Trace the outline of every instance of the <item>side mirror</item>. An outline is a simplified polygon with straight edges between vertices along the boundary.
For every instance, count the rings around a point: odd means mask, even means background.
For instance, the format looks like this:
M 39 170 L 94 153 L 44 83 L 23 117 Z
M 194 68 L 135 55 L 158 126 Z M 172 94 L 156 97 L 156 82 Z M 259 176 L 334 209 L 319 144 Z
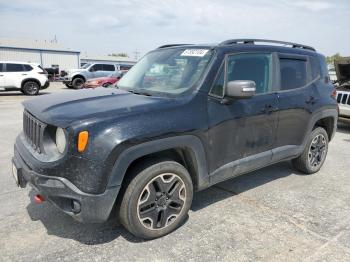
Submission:
M 254 94 L 255 96 L 256 89 L 256 85 L 254 81 L 248 80 L 236 80 L 234 81 L 229 81 L 226 86 L 225 95 L 226 97 L 231 98 L 241 99 L 246 98 L 251 98 Z
M 89 68 L 90 73 L 91 72 L 94 72 L 95 71 L 93 66 Z

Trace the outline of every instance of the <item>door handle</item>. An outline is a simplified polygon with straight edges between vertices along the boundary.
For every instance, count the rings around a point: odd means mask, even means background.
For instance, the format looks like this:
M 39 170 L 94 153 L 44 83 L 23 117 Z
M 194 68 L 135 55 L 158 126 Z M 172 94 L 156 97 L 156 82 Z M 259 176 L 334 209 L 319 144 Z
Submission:
M 0 75 L 0 77 L 4 76 L 5 75 Z
M 21 74 L 24 75 L 28 75 L 26 74 Z

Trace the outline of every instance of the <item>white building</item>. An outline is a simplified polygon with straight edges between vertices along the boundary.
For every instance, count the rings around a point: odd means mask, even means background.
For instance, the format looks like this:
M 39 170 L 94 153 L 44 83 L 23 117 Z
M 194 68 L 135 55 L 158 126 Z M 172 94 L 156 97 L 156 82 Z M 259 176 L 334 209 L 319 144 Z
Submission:
M 134 60 L 126 57 L 104 56 L 90 56 L 85 53 L 80 55 L 81 51 L 72 50 L 68 48 L 64 48 L 55 41 L 36 40 L 28 39 L 10 39 L 0 38 L 0 61 L 17 61 L 39 63 L 43 68 L 58 67 L 60 71 L 75 68 L 80 68 L 82 64 L 96 62 L 107 63 L 105 62 L 116 63 L 123 65 L 132 65 L 136 63 Z
M 6 39 L 0 38 L 0 61 L 4 60 L 7 61 L 17 61 L 38 63 L 42 65 L 42 67 L 56 67 L 58 66 L 60 70 L 80 67 L 80 51 L 77 51 L 62 47 L 54 41 L 35 40 L 23 39 Z

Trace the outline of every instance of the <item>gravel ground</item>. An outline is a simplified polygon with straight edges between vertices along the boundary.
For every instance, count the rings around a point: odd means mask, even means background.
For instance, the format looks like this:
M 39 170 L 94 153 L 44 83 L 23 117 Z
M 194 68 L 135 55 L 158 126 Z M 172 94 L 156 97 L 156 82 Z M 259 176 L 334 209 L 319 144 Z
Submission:
M 193 203 L 187 222 L 176 231 L 163 238 L 150 241 L 143 241 L 136 239 L 114 221 L 97 225 L 86 225 L 76 222 L 47 203 L 38 205 L 31 201 L 32 192 L 30 188 L 18 189 L 15 185 L 11 173 L 11 158 L 13 154 L 13 145 L 16 135 L 21 131 L 22 119 L 22 107 L 20 102 L 28 98 L 19 93 L 0 93 L 0 200 L 0 261 L 169 261 L 318 261 L 350 261 L 350 121 L 341 121 L 338 126 L 338 131 L 330 145 L 327 159 L 321 171 L 313 175 L 304 175 L 294 171 L 289 162 L 280 163 L 225 182 L 195 194 Z M 54 82 L 43 95 L 56 92 L 76 92 Z

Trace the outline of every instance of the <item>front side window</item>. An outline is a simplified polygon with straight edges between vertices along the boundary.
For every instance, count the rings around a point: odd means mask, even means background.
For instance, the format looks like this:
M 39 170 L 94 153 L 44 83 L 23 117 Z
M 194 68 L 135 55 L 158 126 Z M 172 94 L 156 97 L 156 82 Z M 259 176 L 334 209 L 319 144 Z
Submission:
M 6 66 L 6 72 L 19 72 L 23 71 L 23 65 L 21 64 L 7 63 Z
M 250 80 L 255 82 L 256 88 L 256 94 L 261 94 L 271 92 L 271 76 L 270 78 L 271 70 L 271 60 L 272 62 L 271 54 L 238 54 L 236 55 L 232 55 L 228 57 L 227 66 L 227 82 L 231 81 L 240 80 Z
M 307 82 L 307 61 L 305 60 L 298 59 L 284 58 L 280 58 L 280 68 L 281 86 L 281 90 L 286 90 L 298 88 L 305 86 Z
M 27 64 L 22 65 L 24 66 L 24 71 L 31 71 L 33 69 L 32 66 L 31 66 Z
M 90 71 L 103 71 L 103 65 L 101 64 L 97 64 L 93 65 L 90 69 Z
M 0 63 L 0 72 L 3 72 L 4 70 L 4 64 L 2 63 Z
M 170 94 L 179 94 L 188 90 L 196 84 L 196 83 L 201 77 L 209 62 L 213 52 L 209 49 L 198 49 L 190 48 L 186 49 L 182 48 L 174 48 L 172 49 L 159 49 L 150 53 L 145 56 L 135 65 L 127 73 L 118 83 L 118 88 L 128 90 L 140 90 L 153 93 L 151 92 Z

